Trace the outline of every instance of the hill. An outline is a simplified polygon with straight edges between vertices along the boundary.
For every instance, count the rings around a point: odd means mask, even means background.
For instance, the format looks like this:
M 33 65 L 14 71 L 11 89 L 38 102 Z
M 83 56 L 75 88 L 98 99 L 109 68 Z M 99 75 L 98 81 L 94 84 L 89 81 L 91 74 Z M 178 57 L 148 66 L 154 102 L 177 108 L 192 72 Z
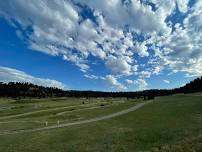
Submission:
M 190 93 L 198 92 L 202 91 L 202 77 L 200 77 L 186 84 L 186 85 L 179 88 L 169 89 L 160 89 L 162 90 L 154 89 L 141 91 L 133 92 L 110 92 L 94 91 L 90 91 L 64 90 L 60 90 L 62 89 L 48 87 L 40 86 L 28 83 L 13 82 L 5 83 L 1 82 L 0 85 L 0 96 L 3 97 L 23 98 L 28 97 L 42 98 L 49 97 L 101 97 L 117 97 L 138 98 L 143 97 L 146 99 L 151 99 L 156 96 L 162 96 L 175 94 L 180 93 L 185 93 L 183 94 Z

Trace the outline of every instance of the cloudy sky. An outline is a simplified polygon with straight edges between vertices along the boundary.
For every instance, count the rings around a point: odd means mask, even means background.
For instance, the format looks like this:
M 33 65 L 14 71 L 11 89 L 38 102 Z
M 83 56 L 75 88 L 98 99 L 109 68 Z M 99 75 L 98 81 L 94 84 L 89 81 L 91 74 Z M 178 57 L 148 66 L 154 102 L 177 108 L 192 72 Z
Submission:
M 93 90 L 116 91 L 132 91 L 153 88 L 171 88 L 180 86 L 202 74 L 202 0 L 50 0 L 2 0 L 0 3 L 0 81 L 6 82 L 13 81 L 26 81 L 37 84 L 47 86 L 53 86 L 66 89 Z

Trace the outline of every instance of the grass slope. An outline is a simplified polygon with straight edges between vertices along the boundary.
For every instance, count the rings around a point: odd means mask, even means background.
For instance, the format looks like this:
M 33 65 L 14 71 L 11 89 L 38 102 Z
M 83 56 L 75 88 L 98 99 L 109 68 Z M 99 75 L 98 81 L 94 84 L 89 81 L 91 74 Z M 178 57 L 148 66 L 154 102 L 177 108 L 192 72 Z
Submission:
M 78 126 L 63 128 L 39 132 L 0 136 L 0 151 L 5 152 L 95 152 L 129 152 L 150 150 L 157 151 L 173 151 L 181 152 L 179 151 L 187 152 L 192 151 L 194 147 L 196 151 L 201 152 L 200 145 L 202 142 L 200 135 L 202 132 L 202 96 L 189 96 L 180 95 L 176 96 L 162 97 L 157 98 L 154 102 L 145 106 L 138 110 L 116 118 L 111 119 Z M 85 119 L 115 112 L 129 107 L 137 103 L 135 102 L 125 101 L 125 103 L 118 103 L 105 108 L 67 113 L 61 117 L 47 114 L 43 116 L 31 116 L 23 118 L 13 119 L 7 121 L 43 120 L 44 119 L 54 120 L 67 118 L 76 115 Z M 7 129 L 14 129 L 13 126 L 21 128 L 22 127 L 31 127 L 29 123 L 9 123 L 4 125 L 4 128 L 0 122 L 0 131 Z M 2 101 L 1 106 L 8 103 Z M 20 126 L 15 126 L 15 124 L 22 125 Z M 0 120 L 1 123 L 6 120 Z

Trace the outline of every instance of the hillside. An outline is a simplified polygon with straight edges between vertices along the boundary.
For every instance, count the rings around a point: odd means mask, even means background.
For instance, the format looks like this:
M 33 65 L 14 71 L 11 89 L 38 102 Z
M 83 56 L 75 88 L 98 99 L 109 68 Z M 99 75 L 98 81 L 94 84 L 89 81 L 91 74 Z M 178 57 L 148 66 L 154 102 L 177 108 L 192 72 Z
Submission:
M 171 90 L 163 89 L 160 90 L 156 89 L 146 90 L 142 91 L 132 92 L 112 92 L 92 91 L 87 91 L 67 90 L 63 90 L 56 88 L 45 87 L 32 84 L 28 83 L 11 82 L 9 83 L 0 83 L 0 96 L 3 97 L 13 97 L 15 98 L 20 97 L 18 98 L 31 97 L 41 98 L 50 97 L 123 97 L 132 98 L 149 97 L 153 98 L 155 96 L 162 96 L 175 94 L 180 93 L 191 93 L 198 92 L 202 91 L 202 77 L 200 77 L 186 84 L 186 85 L 179 88 L 169 89 Z

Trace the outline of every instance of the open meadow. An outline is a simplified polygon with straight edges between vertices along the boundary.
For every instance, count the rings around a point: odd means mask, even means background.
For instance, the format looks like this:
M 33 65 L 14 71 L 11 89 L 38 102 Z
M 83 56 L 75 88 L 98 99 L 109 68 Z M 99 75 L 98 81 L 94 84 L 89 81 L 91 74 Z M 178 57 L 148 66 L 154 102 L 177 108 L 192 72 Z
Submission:
M 144 101 L 140 99 L 112 98 L 58 98 L 36 99 L 26 99 L 16 100 L 8 98 L 0 98 L 0 152 L 132 152 L 136 151 L 187 152 L 191 151 L 202 152 L 202 96 L 198 95 L 174 95 L 172 96 L 158 97 L 154 100 L 149 101 Z M 140 105 L 140 107 L 134 108 Z
M 202 0 L 0 0 L 0 152 L 202 152 Z

